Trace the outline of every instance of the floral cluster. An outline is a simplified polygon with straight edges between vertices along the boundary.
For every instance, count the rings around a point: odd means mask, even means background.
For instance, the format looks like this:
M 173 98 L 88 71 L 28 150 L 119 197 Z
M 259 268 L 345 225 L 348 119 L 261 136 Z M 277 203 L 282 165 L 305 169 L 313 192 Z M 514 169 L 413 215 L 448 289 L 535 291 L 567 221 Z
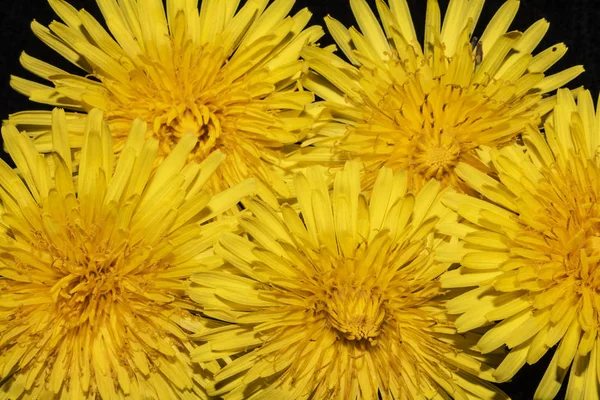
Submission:
M 483 29 L 477 25 L 485 0 L 451 0 L 443 14 L 437 0 L 427 0 L 424 40 L 419 42 L 407 0 L 376 1 L 376 14 L 365 0 L 347 0 L 358 26 L 348 28 L 329 15 L 322 26 L 310 25 L 311 11 L 295 9 L 293 0 L 114 0 L 96 0 L 103 20 L 62 0 L 48 0 L 59 19 L 46 27 L 34 21 L 31 29 L 40 40 L 83 71 L 68 72 L 23 52 L 20 62 L 37 80 L 11 77 L 11 86 L 41 106 L 9 115 L 2 128 L 3 145 L 14 164 L 0 163 L 0 400 L 59 399 L 223 399 L 338 400 L 509 399 L 499 385 L 551 352 L 546 370 L 531 399 L 600 399 L 600 111 L 588 90 L 564 88 L 583 71 L 583 66 L 551 71 L 567 50 L 563 44 L 538 49 L 550 25 L 543 18 L 523 31 L 510 31 L 520 1 L 507 0 Z M 328 33 L 337 45 L 322 46 L 319 40 Z

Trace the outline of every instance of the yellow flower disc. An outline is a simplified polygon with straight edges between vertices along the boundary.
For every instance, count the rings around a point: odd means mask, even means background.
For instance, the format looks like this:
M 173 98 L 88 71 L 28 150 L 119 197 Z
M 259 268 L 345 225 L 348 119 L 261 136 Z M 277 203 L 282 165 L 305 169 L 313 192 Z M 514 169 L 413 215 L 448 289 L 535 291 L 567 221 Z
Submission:
M 311 92 L 298 90 L 297 82 L 303 71 L 303 62 L 298 58 L 303 45 L 316 41 L 323 33 L 319 26 L 307 27 L 311 14 L 306 8 L 291 17 L 287 16 L 294 4 L 294 0 L 277 0 L 267 7 L 268 0 L 247 1 L 238 11 L 238 0 L 203 0 L 199 9 L 196 1 L 178 0 L 168 1 L 165 8 L 161 0 L 97 0 L 109 32 L 105 31 L 97 20 L 85 10 L 78 11 L 64 0 L 48 0 L 63 22 L 51 22 L 49 29 L 33 21 L 32 30 L 43 42 L 87 73 L 86 77 L 69 73 L 23 53 L 21 63 L 29 71 L 50 82 L 51 87 L 13 76 L 11 86 L 34 101 L 86 112 L 93 108 L 102 109 L 112 131 L 116 154 L 120 154 L 135 118 L 146 120 L 151 128 L 146 134 L 159 140 L 159 155 L 156 164 L 166 157 L 185 134 L 191 133 L 199 140 L 188 159 L 201 161 L 218 148 L 229 157 L 210 181 L 212 189 L 221 190 L 254 175 L 278 193 L 290 196 L 280 176 L 286 173 L 281 160 L 286 146 L 296 143 L 301 138 L 312 119 L 304 113 L 304 107 L 314 100 Z M 27 111 L 10 116 L 13 124 L 26 128 L 40 151 L 50 151 L 49 112 Z M 84 128 L 75 114 L 71 114 L 69 128 L 73 148 L 80 147 Z
M 198 142 L 194 135 L 185 134 L 152 175 L 154 161 L 159 152 L 157 139 L 144 139 L 147 124 L 135 119 L 115 168 L 112 137 L 99 110 L 92 110 L 86 120 L 78 178 L 73 179 L 73 165 L 64 111 L 55 109 L 52 115 L 53 148 L 52 162 L 36 151 L 31 139 L 10 124 L 2 128 L 4 142 L 16 163 L 19 175 L 4 163 L 0 162 L 0 248 L 0 399 L 206 399 L 207 382 L 218 367 L 217 363 L 195 364 L 189 357 L 195 345 L 189 336 L 220 324 L 199 317 L 198 308 L 185 293 L 190 275 L 215 262 L 210 248 L 219 232 L 235 229 L 236 221 L 225 218 L 209 223 L 205 222 L 233 206 L 256 186 L 251 182 L 245 182 L 215 196 L 204 186 L 225 156 L 215 151 L 201 163 L 184 164 Z
M 332 161 L 359 159 L 365 163 L 365 185 L 372 186 L 379 168 L 385 166 L 396 170 L 405 169 L 409 171 L 409 186 L 417 189 L 433 178 L 462 192 L 470 190 L 457 175 L 455 169 L 461 161 L 490 174 L 488 149 L 508 145 L 531 124 L 537 125 L 552 108 L 554 99 L 546 95 L 573 79 L 584 70 L 580 65 L 546 77 L 545 72 L 566 53 L 565 44 L 557 44 L 537 54 L 531 54 L 541 41 L 550 25 L 544 20 L 538 21 L 524 32 L 507 32 L 517 12 L 519 1 L 509 0 L 499 9 L 478 39 L 473 35 L 484 1 L 451 0 L 443 20 L 437 0 L 428 0 L 427 6 L 425 38 L 423 46 L 418 42 L 406 0 L 382 1 L 377 3 L 381 26 L 365 0 L 349 0 L 360 29 L 346 28 L 332 17 L 325 18 L 328 29 L 351 64 L 347 63 L 332 53 L 331 48 L 306 47 L 303 54 L 313 72 L 304 77 L 303 84 L 325 100 L 321 110 L 321 124 L 307 142 L 313 145 L 298 153 L 303 160 Z
M 543 137 L 536 129 L 529 129 L 523 138 L 528 152 L 515 145 L 492 153 L 492 161 L 499 174 L 499 182 L 465 164 L 459 164 L 457 170 L 460 177 L 483 196 L 483 200 L 457 194 L 450 194 L 442 200 L 466 219 L 462 224 L 448 224 L 444 229 L 447 234 L 458 237 L 460 241 L 442 246 L 437 259 L 444 262 L 461 262 L 460 267 L 445 274 L 441 277 L 442 286 L 449 288 L 472 287 L 466 293 L 448 302 L 449 313 L 462 315 L 456 321 L 457 328 L 462 332 L 498 321 L 478 342 L 478 347 L 485 354 L 506 345 L 512 350 L 493 375 L 501 382 L 509 380 L 525 363 L 534 364 L 550 349 L 557 345 L 553 358 L 534 395 L 534 399 L 551 399 L 557 395 L 565 378 L 569 375 L 566 399 L 598 399 L 600 384 L 600 343 L 598 335 L 600 312 L 600 129 L 589 91 L 581 91 L 576 102 L 569 90 L 560 90 L 556 107 L 546 123 Z
M 229 399 L 419 399 L 424 398 L 505 399 L 505 395 L 488 382 L 494 369 L 486 364 L 494 359 L 472 351 L 478 335 L 457 335 L 452 320 L 446 315 L 438 278 L 451 265 L 433 260 L 434 251 L 443 241 L 433 232 L 436 226 L 456 220 L 456 215 L 441 205 L 440 183 L 432 180 L 416 195 L 407 191 L 407 173 L 382 169 L 371 196 L 361 193 L 358 163 L 349 163 L 335 177 L 331 196 L 322 170 L 315 168 L 294 177 L 300 214 L 287 205 L 275 210 L 259 200 L 247 202 L 249 213 L 241 218 L 240 225 L 250 239 L 234 234 L 224 234 L 214 249 L 227 263 L 213 270 L 193 275 L 189 296 L 201 305 L 208 316 L 228 322 L 227 326 L 195 335 L 196 340 L 204 343 L 192 352 L 193 361 L 206 362 L 222 359 L 228 362 L 215 376 L 215 386 L 209 393 Z

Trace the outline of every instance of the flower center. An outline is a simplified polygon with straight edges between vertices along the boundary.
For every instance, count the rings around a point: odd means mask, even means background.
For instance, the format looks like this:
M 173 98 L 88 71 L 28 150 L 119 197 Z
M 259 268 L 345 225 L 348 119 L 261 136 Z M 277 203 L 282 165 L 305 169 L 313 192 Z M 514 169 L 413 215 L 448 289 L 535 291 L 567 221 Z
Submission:
M 195 154 L 201 158 L 205 157 L 214 147 L 219 134 L 219 121 L 215 111 L 211 110 L 210 106 L 202 105 L 193 104 L 174 107 L 168 111 L 158 115 L 154 119 L 153 128 L 154 134 L 160 142 L 160 148 L 163 153 L 168 154 L 180 138 L 186 134 L 193 134 L 199 139 Z
M 373 345 L 377 344 L 375 338 L 379 335 L 381 325 L 385 318 L 385 310 L 382 306 L 382 301 L 381 296 L 376 294 L 371 290 L 366 290 L 362 288 L 354 288 L 345 284 L 333 289 L 330 293 L 330 297 L 327 302 L 327 310 L 329 323 L 348 340 L 367 340 Z
M 150 123 L 149 129 L 160 143 L 160 155 L 167 156 L 183 135 L 190 133 L 198 137 L 198 143 L 190 158 L 203 159 L 216 147 L 222 124 L 220 119 L 225 117 L 224 112 L 230 101 L 243 101 L 248 95 L 222 76 L 222 68 L 227 58 L 222 47 L 211 45 L 196 45 L 187 40 L 182 43 L 173 42 L 172 50 L 169 56 L 159 61 L 146 58 L 130 67 L 128 81 L 119 81 L 104 77 L 99 77 L 107 89 L 104 108 L 114 135 L 126 137 L 132 119 L 138 117 Z
M 454 154 L 448 151 L 448 149 L 436 147 L 437 148 L 432 148 L 427 151 L 425 155 L 429 162 L 429 164 L 435 167 L 442 168 L 446 167 L 448 164 L 452 164 L 457 158 L 457 154 Z
M 539 194 L 536 200 L 537 204 L 545 204 L 542 212 L 533 207 L 534 214 L 525 213 L 520 217 L 525 220 L 534 222 L 546 239 L 547 245 L 543 242 L 535 249 L 543 253 L 556 252 L 556 259 L 562 260 L 562 268 L 558 276 L 574 278 L 577 284 L 596 290 L 600 289 L 600 199 L 596 184 L 592 184 L 596 178 L 596 167 L 592 165 L 585 165 L 579 160 L 572 166 L 563 167 L 557 166 L 554 170 L 543 170 L 544 177 L 539 184 Z
M 433 178 L 440 180 L 446 175 L 450 174 L 459 161 L 460 151 L 460 145 L 451 138 L 440 134 L 438 137 L 440 143 L 419 143 L 414 158 L 416 169 L 426 180 Z
M 600 234 L 597 224 L 587 220 L 571 237 L 566 246 L 567 253 L 565 261 L 566 272 L 570 275 L 574 275 L 583 285 L 590 286 L 596 289 L 600 289 Z M 569 234 L 568 231 L 563 233 Z
M 121 241 L 115 241 L 113 246 L 102 240 L 95 226 L 82 231 L 69 224 L 65 224 L 64 235 L 65 241 L 63 242 L 40 232 L 35 233 L 31 246 L 41 251 L 45 256 L 52 267 L 54 282 L 50 290 L 54 309 L 67 329 L 75 328 L 87 324 L 94 326 L 113 311 L 116 304 L 132 305 L 132 288 L 139 288 L 142 282 L 124 263 L 124 250 L 127 246 L 128 236 L 121 237 Z
M 89 322 L 93 324 L 95 319 L 101 316 L 108 305 L 118 300 L 123 295 L 122 281 L 117 268 L 111 263 L 101 257 L 91 257 L 80 262 L 73 262 L 64 258 L 54 260 L 54 266 L 65 274 L 53 287 L 51 291 L 59 313 L 63 316 L 68 326 L 73 327 Z

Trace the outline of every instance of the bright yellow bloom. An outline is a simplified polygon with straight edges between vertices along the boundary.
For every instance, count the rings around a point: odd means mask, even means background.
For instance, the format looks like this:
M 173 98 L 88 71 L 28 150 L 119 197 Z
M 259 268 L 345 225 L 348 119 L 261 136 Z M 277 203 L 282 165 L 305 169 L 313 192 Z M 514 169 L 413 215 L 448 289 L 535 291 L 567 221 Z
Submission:
M 449 234 L 460 237 L 461 241 L 442 248 L 437 257 L 440 261 L 460 261 L 463 266 L 442 276 L 442 286 L 450 288 L 479 286 L 448 302 L 449 312 L 461 315 L 455 323 L 461 332 L 501 320 L 480 339 L 478 346 L 483 353 L 493 351 L 506 344 L 512 350 L 494 374 L 499 381 L 509 380 L 525 363 L 534 364 L 551 348 L 558 344 L 555 354 L 535 394 L 534 399 L 550 399 L 555 397 L 571 366 L 567 395 L 568 399 L 598 399 L 600 384 L 600 258 L 600 113 L 595 113 L 590 92 L 580 91 L 576 104 L 570 91 L 560 90 L 557 106 L 545 125 L 546 139 L 532 128 L 523 136 L 528 153 L 516 146 L 492 152 L 493 163 L 499 174 L 500 183 L 462 162 L 457 168 L 458 175 L 491 202 L 451 193 L 443 201 L 467 220 L 461 224 L 448 224 L 444 229 Z
M 71 74 L 23 53 L 20 61 L 26 69 L 51 82 L 51 87 L 16 77 L 11 78 L 11 86 L 34 101 L 86 112 L 93 108 L 103 109 L 110 126 L 116 153 L 122 150 L 134 119 L 140 117 L 153 128 L 146 134 L 159 140 L 159 162 L 171 152 L 175 144 L 187 133 L 193 133 L 199 141 L 188 158 L 201 161 L 215 149 L 221 149 L 228 158 L 210 181 L 211 188 L 219 191 L 254 175 L 277 192 L 286 195 L 286 189 L 279 175 L 283 146 L 298 142 L 312 119 L 304 114 L 304 107 L 313 101 L 313 93 L 297 90 L 297 82 L 304 67 L 298 56 L 302 47 L 317 40 L 323 32 L 317 25 L 304 30 L 312 14 L 305 8 L 292 17 L 286 17 L 294 4 L 294 0 L 276 0 L 265 10 L 269 0 L 249 0 L 236 12 L 239 0 L 203 0 L 199 11 L 196 0 L 169 0 L 165 9 L 161 0 L 96 0 L 111 34 L 85 10 L 78 11 L 63 0 L 48 0 L 63 22 L 52 22 L 49 29 L 33 21 L 32 31 L 46 44 L 84 71 L 86 76 Z M 39 150 L 45 152 L 52 148 L 49 130 L 50 116 L 48 112 L 28 111 L 11 116 L 11 122 L 28 130 Z M 81 148 L 84 124 L 74 115 L 70 115 L 69 131 L 73 148 Z
M 207 398 L 205 387 L 216 367 L 215 363 L 199 366 L 191 361 L 190 352 L 195 346 L 188 336 L 217 324 L 197 316 L 198 307 L 184 294 L 190 274 L 216 262 L 211 247 L 217 233 L 235 228 L 236 222 L 226 218 L 207 224 L 202 223 L 230 208 L 254 187 L 253 182 L 246 182 L 215 196 L 204 186 L 225 156 L 215 151 L 201 163 L 191 163 L 184 167 L 187 157 L 198 144 L 194 135 L 185 135 L 156 170 L 151 174 L 160 143 L 153 139 L 145 140 L 146 124 L 140 120 L 134 121 L 115 168 L 112 138 L 99 110 L 91 110 L 86 122 L 78 177 L 75 181 L 64 112 L 56 109 L 52 115 L 54 162 L 50 163 L 36 150 L 31 140 L 11 125 L 4 126 L 2 132 L 5 145 L 12 154 L 20 175 L 0 161 L 0 361 L 0 399 L 190 399 Z
M 464 162 L 484 172 L 490 172 L 486 148 L 502 146 L 514 141 L 516 136 L 524 132 L 526 124 L 539 124 L 541 117 L 551 110 L 554 100 L 545 95 L 575 78 L 583 69 L 580 65 L 544 78 L 544 73 L 566 53 L 565 44 L 557 44 L 535 56 L 531 54 L 543 38 L 549 26 L 545 20 L 538 21 L 523 33 L 515 31 L 507 33 L 519 6 L 519 0 L 508 0 L 493 17 L 478 41 L 473 34 L 484 0 L 450 0 L 442 25 L 438 0 L 427 1 L 425 42 L 423 47 L 418 43 L 406 0 L 389 0 L 390 8 L 382 1 L 376 2 L 383 29 L 364 0 L 349 0 L 362 34 L 354 28 L 346 29 L 340 22 L 328 17 L 326 22 L 330 32 L 352 65 L 335 56 L 328 48 L 308 47 L 302 52 L 314 73 L 307 75 L 303 85 L 325 99 L 322 128 L 307 142 L 315 145 L 316 149 L 305 149 L 317 161 L 357 158 L 366 163 L 366 184 L 371 186 L 380 166 L 409 170 L 410 187 L 421 188 L 429 179 L 434 178 L 461 191 L 470 190 L 455 173 L 457 163 Z
M 407 176 L 405 172 L 392 173 L 388 168 L 381 170 L 369 201 L 361 194 L 358 165 L 350 162 L 335 177 L 331 197 L 327 189 L 324 174 L 316 167 L 296 176 L 294 181 L 301 215 L 286 204 L 276 211 L 260 200 L 247 202 L 250 213 L 242 216 L 240 224 L 252 240 L 232 234 L 223 235 L 215 249 L 229 264 L 193 276 L 189 292 L 191 298 L 203 306 L 205 315 L 231 323 L 195 336 L 205 343 L 192 352 L 192 359 L 201 362 L 232 358 L 231 362 L 217 373 L 214 394 L 230 399 L 377 399 L 379 392 L 383 399 L 418 399 L 425 398 L 496 399 L 507 398 L 500 391 L 481 379 L 491 379 L 492 369 L 485 364 L 486 359 L 471 350 L 477 335 L 457 335 L 445 312 L 437 277 L 451 265 L 434 261 L 433 252 L 442 241 L 433 233 L 439 223 L 454 221 L 457 216 L 441 204 L 440 182 L 430 181 L 417 196 L 407 191 Z

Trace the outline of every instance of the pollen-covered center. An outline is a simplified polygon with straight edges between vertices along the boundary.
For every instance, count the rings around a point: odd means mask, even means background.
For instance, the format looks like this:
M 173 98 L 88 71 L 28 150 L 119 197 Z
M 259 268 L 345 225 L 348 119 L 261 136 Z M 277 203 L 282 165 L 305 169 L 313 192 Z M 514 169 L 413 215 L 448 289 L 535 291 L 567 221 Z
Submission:
M 385 310 L 382 304 L 382 296 L 375 290 L 367 288 L 362 285 L 356 286 L 349 282 L 339 284 L 329 290 L 326 305 L 327 319 L 331 326 L 336 330 L 344 337 L 349 340 L 367 340 L 372 344 L 376 344 L 376 337 L 379 335 L 381 326 L 385 318 Z
M 439 140 L 440 143 L 422 142 L 417 145 L 417 151 L 415 157 L 416 170 L 422 174 L 426 180 L 433 178 L 440 180 L 447 174 L 451 173 L 458 163 L 460 154 L 460 145 L 452 140 Z
M 73 327 L 88 322 L 93 323 L 104 311 L 105 307 L 116 301 L 123 300 L 123 286 L 122 275 L 115 264 L 102 255 L 92 255 L 81 259 L 70 260 L 65 256 L 55 259 L 54 266 L 65 274 L 52 288 L 51 292 L 57 305 L 57 310 L 63 317 L 67 325 Z
M 123 312 L 137 314 L 136 307 L 142 303 L 149 309 L 154 308 L 155 301 L 167 303 L 172 299 L 160 290 L 148 279 L 148 275 L 159 273 L 169 266 L 165 263 L 148 259 L 150 249 L 139 249 L 130 246 L 129 237 L 124 232 L 108 241 L 100 233 L 93 230 L 83 231 L 69 224 L 60 227 L 60 239 L 39 233 L 34 236 L 31 246 L 41 252 L 37 255 L 52 267 L 46 284 L 52 284 L 49 292 L 52 299 L 54 310 L 65 327 L 72 328 L 87 324 L 92 327 L 112 313 Z M 107 226 L 116 222 L 107 220 Z
M 572 203 L 568 202 L 559 203 L 555 206 L 558 213 L 564 213 L 564 223 L 554 229 L 554 235 L 561 237 L 565 270 L 566 274 L 580 280 L 581 284 L 592 287 L 596 290 L 600 290 L 600 204 L 596 193 L 590 191 L 586 195 L 576 188 L 572 188 Z
M 424 183 L 433 178 L 450 185 L 456 186 L 455 168 L 460 161 L 475 162 L 472 152 L 481 145 L 500 145 L 508 142 L 514 134 L 507 120 L 507 111 L 501 103 L 491 100 L 478 91 L 468 87 L 446 87 L 442 84 L 438 84 L 440 93 L 432 93 L 423 96 L 422 103 L 414 105 L 418 109 L 410 119 L 403 110 L 404 119 L 396 120 L 399 130 L 411 139 L 413 152 L 407 155 L 411 165 Z
M 377 74 L 367 74 L 365 69 L 364 79 L 370 83 L 363 86 L 368 93 L 364 96 L 372 111 L 366 123 L 356 127 L 358 134 L 373 141 L 373 146 L 363 145 L 363 141 L 348 142 L 346 149 L 365 155 L 367 160 L 380 160 L 391 168 L 408 170 L 414 181 L 411 185 L 418 189 L 433 177 L 447 186 L 452 186 L 462 191 L 469 191 L 467 186 L 456 176 L 455 167 L 460 162 L 466 162 L 482 170 L 484 166 L 475 153 L 480 146 L 499 147 L 512 142 L 517 134 L 523 131 L 528 122 L 535 121 L 536 115 L 531 109 L 532 100 L 516 94 L 516 85 L 511 85 L 511 81 L 487 80 L 475 84 L 468 73 L 456 82 L 455 71 L 445 71 L 447 59 L 440 63 L 444 68 L 437 68 L 430 59 L 423 59 L 415 71 L 402 60 L 393 58 L 389 63 L 390 75 L 384 80 Z M 463 72 L 470 72 L 468 68 Z
M 222 47 L 209 44 L 199 46 L 188 40 L 180 44 L 174 38 L 172 49 L 159 60 L 144 59 L 128 70 L 128 78 L 120 81 L 99 77 L 107 88 L 105 110 L 113 133 L 127 135 L 127 122 L 139 117 L 148 122 L 149 128 L 160 144 L 159 152 L 163 155 L 169 154 L 180 138 L 186 134 L 194 134 L 199 142 L 189 158 L 203 159 L 217 146 L 222 133 L 223 119 L 236 110 L 232 103 L 241 107 L 252 98 L 247 89 L 247 83 L 242 79 L 238 82 L 231 82 L 222 70 L 226 60 L 226 56 Z
M 599 168 L 591 162 L 586 165 L 578 160 L 567 167 L 558 167 L 543 171 L 544 178 L 538 183 L 538 194 L 521 216 L 522 221 L 534 226 L 543 236 L 543 240 L 532 241 L 529 245 L 532 249 L 547 254 L 552 258 L 547 260 L 558 264 L 558 269 L 547 269 L 555 274 L 550 278 L 556 281 L 570 280 L 581 291 L 587 288 L 595 292 L 600 290 L 600 188 L 598 184 Z

